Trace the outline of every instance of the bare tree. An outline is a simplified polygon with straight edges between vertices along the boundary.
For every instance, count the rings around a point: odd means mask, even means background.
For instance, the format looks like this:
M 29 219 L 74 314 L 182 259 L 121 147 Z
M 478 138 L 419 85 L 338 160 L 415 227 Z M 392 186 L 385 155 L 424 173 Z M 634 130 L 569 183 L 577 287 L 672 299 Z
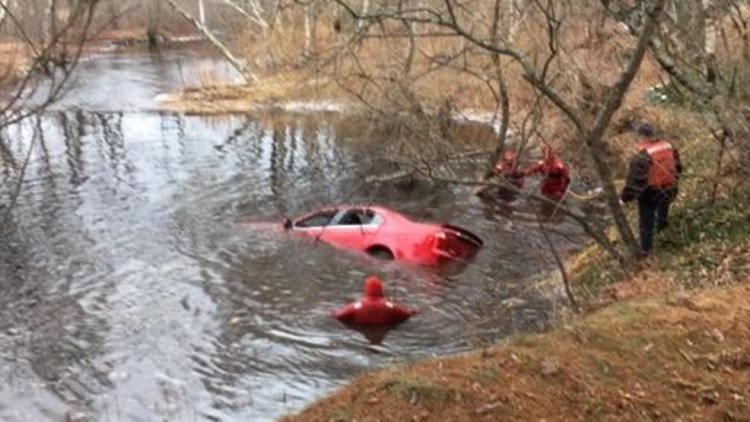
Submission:
M 197 19 L 173 0 L 165 0 L 168 4 L 186 20 L 192 24 L 203 36 L 239 73 L 246 81 L 257 81 L 257 76 L 247 68 L 246 64 L 232 52 L 228 46 L 217 38 L 208 26 L 204 24 L 205 18 L 202 4 L 202 0 L 199 4 L 201 16 Z
M 70 1 L 61 8 L 55 0 L 50 0 L 45 6 L 46 13 L 42 17 L 41 21 L 33 19 L 27 20 L 22 17 L 24 10 L 17 3 L 10 1 L 0 2 L 0 7 L 5 24 L 10 26 L 9 31 L 17 48 L 17 52 L 25 58 L 27 65 L 19 67 L 20 60 L 10 60 L 2 73 L 0 84 L 6 88 L 7 94 L 0 105 L 0 130 L 10 125 L 33 116 L 38 116 L 47 108 L 62 98 L 72 77 L 72 73 L 82 54 L 85 45 L 92 33 L 92 24 L 98 0 L 84 0 Z M 5 208 L 5 216 L 0 222 L 0 230 L 4 229 L 20 189 L 29 155 L 27 155 L 17 180 L 17 184 L 9 206 Z M 40 36 L 35 36 L 34 27 L 40 23 L 45 27 Z M 34 7 L 26 3 L 23 7 Z M 0 139 L 0 143 L 9 141 Z
M 15 10 L 1 3 L 0 5 L 12 26 L 19 50 L 28 52 L 27 65 L 19 69 L 16 62 L 9 63 L 10 68 L 5 71 L 6 78 L 0 83 L 12 87 L 11 93 L 0 106 L 0 128 L 16 122 L 31 115 L 39 113 L 62 97 L 69 82 L 74 68 L 83 53 L 83 49 L 92 34 L 92 26 L 97 0 L 77 0 L 66 5 L 65 12 L 66 18 L 60 23 L 49 24 L 49 32 L 41 38 L 35 38 L 31 35 L 29 22 L 20 19 L 17 14 L 20 10 Z M 47 4 L 54 5 L 48 11 L 58 10 L 53 1 Z M 51 16 L 44 20 L 52 21 Z
M 575 3 L 537 0 L 531 1 L 506 1 L 482 2 L 482 7 L 474 3 L 457 0 L 446 0 L 438 2 L 381 3 L 366 14 L 361 14 L 359 4 L 345 0 L 334 0 L 357 21 L 367 21 L 370 28 L 382 28 L 383 36 L 398 40 L 400 36 L 412 39 L 427 35 L 450 35 L 460 38 L 473 49 L 493 57 L 494 79 L 498 92 L 499 108 L 503 110 L 503 72 L 512 68 L 518 69 L 526 86 L 542 96 L 546 105 L 553 107 L 554 113 L 546 107 L 548 119 L 551 113 L 563 116 L 585 146 L 603 188 L 604 197 L 620 238 L 634 257 L 639 253 L 638 245 L 619 202 L 613 179 L 613 173 L 607 160 L 605 133 L 626 92 L 635 76 L 657 30 L 657 26 L 667 0 L 638 1 L 642 18 L 628 58 L 611 80 L 598 82 L 603 87 L 593 109 L 582 110 L 569 82 L 571 72 L 566 72 L 571 55 L 564 41 L 564 30 L 569 26 L 577 7 Z M 538 49 L 531 51 L 515 41 L 515 36 L 529 14 L 535 15 L 535 23 L 541 31 L 537 33 L 546 45 L 546 52 Z M 419 35 L 385 26 L 390 22 L 421 25 L 423 30 Z M 622 263 L 626 260 L 613 248 L 607 248 Z M 421 155 L 424 163 L 424 148 L 417 147 L 417 156 Z M 401 93 L 408 93 L 407 87 L 401 87 Z M 502 149 L 502 142 L 495 154 Z
M 259 1 L 253 0 L 246 2 L 247 8 L 243 7 L 232 0 L 222 0 L 224 4 L 228 5 L 233 10 L 239 13 L 254 25 L 261 27 L 262 35 L 266 36 L 269 25 L 266 15 L 265 9 Z
M 15 9 L 15 5 L 13 0 L 0 0 L 0 25 L 4 24 L 5 21 L 8 15 L 9 14 L 5 11 L 11 9 Z
M 720 148 L 716 165 L 717 176 L 713 181 L 712 197 L 715 197 L 719 175 L 723 168 L 723 159 L 729 146 L 736 159 L 733 168 L 742 178 L 747 177 L 750 163 L 750 113 L 749 90 L 750 74 L 747 64 L 750 57 L 750 40 L 748 36 L 748 6 L 746 1 L 736 0 L 697 0 L 689 2 L 674 2 L 668 18 L 659 25 L 658 36 L 650 38 L 648 45 L 650 51 L 660 66 L 671 77 L 670 85 L 688 96 L 689 103 L 697 105 L 706 116 L 706 120 L 713 128 Z M 627 7 L 621 3 L 602 0 L 610 14 L 633 32 L 640 31 L 643 26 L 642 11 Z M 718 32 L 723 33 L 725 56 L 720 64 L 717 57 Z M 732 36 L 741 44 L 736 52 L 726 39 Z

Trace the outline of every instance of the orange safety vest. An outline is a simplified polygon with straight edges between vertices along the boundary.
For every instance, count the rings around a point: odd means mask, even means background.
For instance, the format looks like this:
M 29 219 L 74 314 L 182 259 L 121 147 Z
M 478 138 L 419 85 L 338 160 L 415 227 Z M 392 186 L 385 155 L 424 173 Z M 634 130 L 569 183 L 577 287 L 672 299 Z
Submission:
M 677 166 L 673 146 L 669 142 L 662 140 L 644 141 L 640 143 L 639 150 L 644 151 L 648 154 L 651 160 L 648 175 L 648 187 L 661 188 L 676 185 L 676 180 Z

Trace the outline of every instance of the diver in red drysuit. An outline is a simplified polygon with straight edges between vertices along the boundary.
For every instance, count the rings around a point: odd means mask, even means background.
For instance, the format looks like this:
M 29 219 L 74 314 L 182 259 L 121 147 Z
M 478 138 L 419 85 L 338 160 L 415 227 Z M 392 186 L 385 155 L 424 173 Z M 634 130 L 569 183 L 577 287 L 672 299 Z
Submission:
M 393 303 L 384 298 L 383 288 L 380 279 L 376 276 L 370 276 L 365 281 L 363 298 L 356 302 L 347 305 L 335 312 L 333 316 L 342 322 L 364 325 L 387 325 L 400 323 L 405 321 L 417 312 Z
M 509 149 L 504 152 L 502 159 L 497 162 L 492 173 L 495 175 L 504 177 L 511 185 L 519 189 L 523 186 L 525 176 L 524 171 L 519 168 L 516 161 L 516 153 L 512 150 Z
M 511 202 L 516 199 L 518 192 L 522 188 L 524 183 L 525 173 L 518 165 L 516 153 L 513 150 L 509 149 L 504 151 L 503 155 L 495 164 L 492 169 L 488 170 L 484 175 L 484 180 L 488 180 L 494 177 L 499 177 L 504 183 L 498 186 L 490 185 L 481 186 L 476 190 L 476 194 L 484 199 L 495 202 L 495 199 L 500 199 L 499 204 Z
M 555 201 L 560 201 L 564 197 L 570 182 L 570 172 L 562 161 L 549 146 L 545 145 L 543 149 L 544 158 L 538 163 L 527 168 L 524 172 L 527 175 L 538 173 L 544 177 L 541 183 L 541 191 L 544 196 Z

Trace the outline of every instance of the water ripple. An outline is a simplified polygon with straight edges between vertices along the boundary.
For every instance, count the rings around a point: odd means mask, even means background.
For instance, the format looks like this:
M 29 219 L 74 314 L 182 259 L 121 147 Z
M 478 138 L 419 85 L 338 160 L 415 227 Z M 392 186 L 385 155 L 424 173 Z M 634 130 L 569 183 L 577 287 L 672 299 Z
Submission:
M 0 419 L 9 421 L 81 419 L 102 420 L 268 420 L 299 408 L 365 370 L 422 357 L 464 351 L 515 332 L 546 329 L 553 298 L 530 286 L 529 277 L 552 265 L 543 242 L 523 216 L 535 214 L 528 204 L 519 203 L 519 219 L 508 219 L 477 201 L 467 189 L 421 184 L 409 192 L 361 184 L 368 170 L 361 165 L 368 157 L 367 140 L 341 135 L 341 128 L 321 117 L 216 118 L 210 119 L 144 111 L 156 93 L 180 85 L 175 63 L 189 62 L 191 70 L 205 61 L 187 51 L 157 57 L 146 55 L 107 57 L 85 62 L 80 79 L 93 81 L 38 121 L 27 121 L 7 130 L 14 140 L 3 152 L 4 169 L 0 198 L 9 198 L 19 171 L 12 165 L 25 155 L 35 131 L 44 135 L 36 144 L 18 202 L 0 240 L 0 379 Z M 281 219 L 328 203 L 374 200 L 420 219 L 450 221 L 483 234 L 486 244 L 474 263 L 457 274 L 447 275 L 394 263 L 386 264 L 310 241 L 294 239 L 280 229 Z M 371 346 L 367 336 L 384 334 L 350 331 L 330 316 L 330 312 L 360 296 L 364 277 L 374 272 L 383 276 L 390 297 L 420 311 L 414 318 L 386 334 L 379 346 Z

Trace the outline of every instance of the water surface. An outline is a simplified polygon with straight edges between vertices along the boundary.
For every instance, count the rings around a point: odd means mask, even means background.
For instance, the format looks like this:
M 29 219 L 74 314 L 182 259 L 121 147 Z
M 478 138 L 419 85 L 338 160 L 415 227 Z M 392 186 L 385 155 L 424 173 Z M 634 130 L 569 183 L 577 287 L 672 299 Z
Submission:
M 202 117 L 155 112 L 154 96 L 196 83 L 207 69 L 228 73 L 227 67 L 197 51 L 185 50 L 157 54 L 102 54 L 81 64 L 75 90 L 40 119 L 27 120 L 2 132 L 0 203 L 8 204 L 16 189 L 26 154 L 31 153 L 17 202 L 0 239 L 0 421 L 81 420 L 269 420 L 300 408 L 366 370 L 392 363 L 469 350 L 476 345 L 514 333 L 546 329 L 555 300 L 532 284 L 534 275 L 553 264 L 533 223 L 510 220 L 483 205 L 465 188 L 420 184 L 410 189 L 364 184 L 372 140 L 355 136 L 329 115 Z M 268 231 L 245 229 L 243 222 L 272 221 L 338 202 L 380 203 L 419 219 L 451 221 L 481 234 L 487 244 L 473 264 L 457 275 L 445 276 L 435 272 L 379 262 Z M 382 344 L 373 348 L 360 333 L 345 329 L 327 314 L 360 294 L 363 277 L 371 273 L 383 275 L 389 295 L 422 311 L 417 317 L 389 333 Z M 503 311 L 508 298 L 517 298 L 514 308 Z

